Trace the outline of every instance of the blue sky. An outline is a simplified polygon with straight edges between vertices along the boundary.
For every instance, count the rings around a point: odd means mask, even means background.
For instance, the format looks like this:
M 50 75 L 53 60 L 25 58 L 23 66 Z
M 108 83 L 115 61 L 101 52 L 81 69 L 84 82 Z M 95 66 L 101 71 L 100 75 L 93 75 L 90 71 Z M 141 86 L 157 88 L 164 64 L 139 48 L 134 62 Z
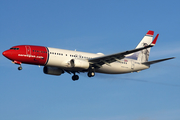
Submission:
M 82 51 L 96 53 L 101 52 L 105 54 L 109 54 L 123 51 L 135 48 L 145 34 L 149 30 L 154 30 L 156 34 L 160 34 L 156 46 L 151 49 L 150 60 L 154 60 L 169 57 L 175 56 L 176 59 L 153 65 L 150 69 L 136 73 L 117 75 L 111 75 L 97 74 L 92 78 L 88 78 L 86 74 L 80 74 L 80 79 L 74 83 L 71 79 L 71 75 L 66 73 L 60 76 L 54 76 L 43 74 L 43 67 L 23 64 L 23 71 L 17 71 L 18 65 L 13 64 L 7 59 L 0 54 L 0 69 L 1 73 L 0 86 L 0 120 L 80 120 L 157 120 L 180 120 L 180 78 L 179 74 L 180 62 L 180 42 L 179 38 L 180 26 L 180 0 L 166 1 L 156 0 L 146 1 L 140 0 L 136 1 L 124 0 L 69 0 L 65 1 L 55 0 L 33 0 L 29 1 L 17 0 L 0 0 L 0 49 L 1 53 L 13 46 L 22 44 L 39 45 L 58 48 Z

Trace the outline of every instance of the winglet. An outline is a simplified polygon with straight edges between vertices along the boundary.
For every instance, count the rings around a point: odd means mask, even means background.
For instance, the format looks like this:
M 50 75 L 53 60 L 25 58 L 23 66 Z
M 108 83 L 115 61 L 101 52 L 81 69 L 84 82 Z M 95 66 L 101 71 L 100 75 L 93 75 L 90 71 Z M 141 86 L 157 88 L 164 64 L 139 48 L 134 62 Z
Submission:
M 159 35 L 158 33 L 151 44 L 153 47 L 155 45 Z
M 154 35 L 154 31 L 149 30 L 146 35 L 154 36 L 152 35 Z

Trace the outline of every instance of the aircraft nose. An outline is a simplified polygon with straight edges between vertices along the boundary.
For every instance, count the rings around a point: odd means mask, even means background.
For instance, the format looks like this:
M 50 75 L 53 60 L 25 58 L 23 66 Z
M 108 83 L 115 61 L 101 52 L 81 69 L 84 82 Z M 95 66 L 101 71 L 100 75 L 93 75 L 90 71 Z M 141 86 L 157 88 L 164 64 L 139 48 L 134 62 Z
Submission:
M 8 58 L 10 55 L 11 54 L 9 50 L 7 50 L 2 53 L 3 55 L 4 56 Z
M 2 55 L 6 57 L 7 52 L 5 50 L 2 54 L 4 54 Z

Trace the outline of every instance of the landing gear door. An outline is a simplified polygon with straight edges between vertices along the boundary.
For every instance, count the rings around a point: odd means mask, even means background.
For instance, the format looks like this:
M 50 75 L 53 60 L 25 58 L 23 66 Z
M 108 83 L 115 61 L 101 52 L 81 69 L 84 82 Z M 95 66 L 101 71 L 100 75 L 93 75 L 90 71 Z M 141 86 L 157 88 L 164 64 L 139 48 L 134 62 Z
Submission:
M 31 47 L 29 46 L 25 46 L 26 50 L 26 54 L 29 55 L 31 55 Z

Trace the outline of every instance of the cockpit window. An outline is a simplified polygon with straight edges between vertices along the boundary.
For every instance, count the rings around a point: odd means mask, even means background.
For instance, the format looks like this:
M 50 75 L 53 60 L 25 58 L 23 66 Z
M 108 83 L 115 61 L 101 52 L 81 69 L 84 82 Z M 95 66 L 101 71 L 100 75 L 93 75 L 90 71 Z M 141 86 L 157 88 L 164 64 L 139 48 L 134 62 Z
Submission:
M 19 50 L 19 48 L 9 48 L 15 50 Z

